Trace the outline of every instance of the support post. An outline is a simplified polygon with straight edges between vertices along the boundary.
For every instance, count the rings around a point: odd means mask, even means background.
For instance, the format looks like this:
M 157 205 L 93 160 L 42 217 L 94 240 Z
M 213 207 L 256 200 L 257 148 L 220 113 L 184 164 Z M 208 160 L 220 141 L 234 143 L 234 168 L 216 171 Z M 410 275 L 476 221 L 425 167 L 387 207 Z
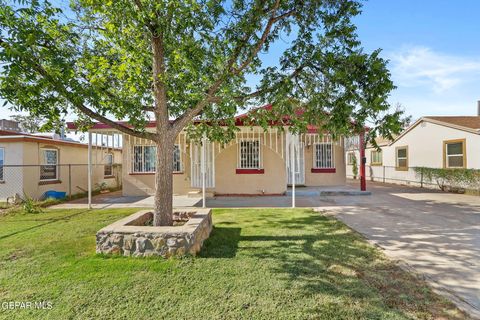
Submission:
M 206 139 L 205 134 L 202 139 L 201 159 L 201 164 L 202 184 L 202 208 L 206 208 L 206 159 L 206 154 L 205 149 Z
M 71 164 L 68 165 L 69 182 L 69 199 L 73 198 L 72 197 L 72 183 L 71 168 Z
M 296 165 L 295 157 L 296 153 L 295 150 L 296 142 L 295 137 L 291 134 L 290 149 L 291 155 L 290 159 L 291 167 L 291 174 L 292 180 L 291 178 L 292 184 L 292 208 L 296 208 L 295 188 L 296 181 L 295 177 L 296 169 L 295 163 Z
M 88 209 L 92 209 L 92 133 L 88 131 L 88 163 L 87 167 L 88 187 Z
M 361 159 L 360 166 L 360 187 L 361 191 L 366 191 L 366 171 L 365 164 L 366 166 L 365 147 L 365 133 L 363 130 L 360 134 L 359 139 L 360 139 L 359 143 L 360 151 L 360 161 Z

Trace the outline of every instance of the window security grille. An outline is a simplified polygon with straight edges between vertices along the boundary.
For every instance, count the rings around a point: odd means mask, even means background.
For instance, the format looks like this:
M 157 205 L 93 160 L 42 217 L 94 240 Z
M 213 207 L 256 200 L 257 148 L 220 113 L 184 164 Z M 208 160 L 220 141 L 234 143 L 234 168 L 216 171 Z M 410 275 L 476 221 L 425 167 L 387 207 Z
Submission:
M 104 172 L 104 176 L 112 176 L 113 174 L 113 154 L 106 154 L 105 159 Z
M 156 146 L 137 145 L 133 147 L 133 156 L 132 171 L 135 173 L 154 173 L 156 170 Z M 179 145 L 175 145 L 174 149 L 173 158 L 173 172 L 179 172 L 182 170 L 181 155 L 180 149 Z
M 240 141 L 239 146 L 239 150 L 238 169 L 261 169 L 260 140 L 243 140 L 245 141 Z
M 332 143 L 318 143 L 320 144 L 315 144 L 314 155 L 314 164 L 315 168 L 321 169 L 328 168 L 334 168 L 333 153 L 333 147 Z
M 50 149 L 43 149 L 42 152 L 42 164 L 40 167 L 40 180 L 58 180 L 58 150 Z

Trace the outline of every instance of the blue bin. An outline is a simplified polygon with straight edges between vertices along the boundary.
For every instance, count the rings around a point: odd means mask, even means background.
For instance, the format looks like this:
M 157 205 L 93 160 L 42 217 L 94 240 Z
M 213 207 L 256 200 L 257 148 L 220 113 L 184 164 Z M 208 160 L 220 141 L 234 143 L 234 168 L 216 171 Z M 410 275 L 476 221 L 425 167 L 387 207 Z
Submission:
M 66 196 L 66 192 L 62 192 L 51 190 L 44 192 L 44 198 L 46 199 L 50 198 L 59 199 L 64 199 Z

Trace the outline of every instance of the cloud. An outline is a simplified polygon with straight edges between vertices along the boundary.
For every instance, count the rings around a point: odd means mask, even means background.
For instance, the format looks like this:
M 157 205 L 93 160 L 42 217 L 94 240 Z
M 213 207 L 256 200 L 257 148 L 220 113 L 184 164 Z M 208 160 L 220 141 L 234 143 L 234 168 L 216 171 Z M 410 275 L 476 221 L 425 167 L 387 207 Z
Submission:
M 397 86 L 412 87 L 424 86 L 436 93 L 441 93 L 456 88 L 465 83 L 480 79 L 480 57 L 469 57 L 457 55 L 449 55 L 438 52 L 426 47 L 417 46 L 401 49 L 400 51 L 388 54 L 387 56 L 390 61 L 390 67 L 393 79 Z

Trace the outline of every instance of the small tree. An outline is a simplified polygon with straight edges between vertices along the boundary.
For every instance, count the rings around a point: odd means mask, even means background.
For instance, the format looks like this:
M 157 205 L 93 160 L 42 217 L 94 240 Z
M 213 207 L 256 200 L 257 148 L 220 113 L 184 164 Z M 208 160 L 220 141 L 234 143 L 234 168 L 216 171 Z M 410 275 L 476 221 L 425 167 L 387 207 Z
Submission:
M 354 129 L 360 130 L 369 119 L 372 136 L 380 134 L 388 137 L 398 129 L 399 112 L 385 113 L 389 108 L 387 98 L 393 87 L 385 61 L 379 57 L 379 50 L 367 55 L 362 50 L 351 19 L 360 13 L 361 3 L 356 0 L 235 0 L 231 1 L 211 0 L 72 0 L 70 9 L 62 11 L 47 1 L 38 0 L 0 1 L 0 61 L 3 65 L 0 81 L 0 96 L 20 110 L 55 121 L 70 112 L 78 113 L 80 127 L 87 129 L 94 119 L 126 134 L 151 140 L 157 145 L 156 181 L 154 225 L 172 225 L 172 179 L 174 142 L 177 135 L 197 118 L 209 124 L 190 127 L 191 136 L 207 134 L 210 139 L 225 141 L 232 138 L 235 130 L 233 117 L 240 108 L 269 102 L 274 106 L 272 112 L 256 112 L 256 123 L 265 126 L 282 115 L 289 115 L 293 131 L 303 131 L 309 122 L 336 134 L 345 134 L 351 131 L 351 119 L 355 120 Z M 259 54 L 279 57 L 274 65 L 263 64 Z M 261 78 L 253 90 L 245 84 L 253 76 Z M 145 130 L 149 119 L 155 120 L 154 132 Z M 119 124 L 112 119 L 127 119 L 128 125 Z M 297 107 L 303 111 L 300 117 Z

